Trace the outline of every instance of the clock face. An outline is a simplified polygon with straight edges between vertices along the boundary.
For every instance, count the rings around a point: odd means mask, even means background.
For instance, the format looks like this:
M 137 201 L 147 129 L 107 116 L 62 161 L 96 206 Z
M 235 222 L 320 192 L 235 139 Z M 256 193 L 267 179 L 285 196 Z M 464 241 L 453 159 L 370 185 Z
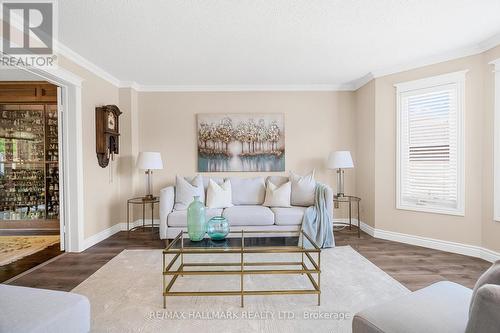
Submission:
M 115 125 L 116 127 L 116 120 L 115 116 L 112 112 L 108 112 L 107 119 L 107 125 L 108 129 L 115 130 L 116 130 Z

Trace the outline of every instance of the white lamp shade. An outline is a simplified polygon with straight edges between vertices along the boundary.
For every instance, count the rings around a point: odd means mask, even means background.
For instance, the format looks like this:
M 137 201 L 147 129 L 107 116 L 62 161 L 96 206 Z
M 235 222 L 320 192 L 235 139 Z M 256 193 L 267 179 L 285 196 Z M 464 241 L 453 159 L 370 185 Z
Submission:
M 351 155 L 349 151 L 334 151 L 336 152 L 331 152 L 328 159 L 327 167 L 330 169 L 336 169 L 340 168 L 342 169 L 349 168 L 353 168 L 354 166 L 353 161 Z
M 146 170 L 163 169 L 163 165 L 161 155 L 159 152 L 140 152 L 136 164 L 137 168 Z

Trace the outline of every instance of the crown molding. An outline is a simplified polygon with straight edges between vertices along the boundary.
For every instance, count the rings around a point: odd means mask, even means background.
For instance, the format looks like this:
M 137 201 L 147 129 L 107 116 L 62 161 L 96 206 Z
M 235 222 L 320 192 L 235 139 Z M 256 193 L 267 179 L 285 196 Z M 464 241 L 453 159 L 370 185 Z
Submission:
M 490 65 L 494 65 L 495 67 L 493 71 L 494 72 L 499 72 L 500 70 L 500 58 L 497 59 L 490 62 L 489 63 Z
M 369 82 L 375 78 L 372 72 L 369 72 L 369 73 L 363 76 L 358 79 L 351 82 L 352 90 L 355 91 L 362 87 Z
M 77 53 L 65 45 L 56 40 L 55 45 L 56 54 L 61 55 L 80 66 L 101 78 L 114 85 L 120 88 L 121 81 L 117 78 L 108 72 L 87 59 Z
M 132 83 L 126 83 L 121 87 L 130 87 L 140 92 L 241 92 L 278 91 L 352 91 L 353 89 L 352 84 L 342 84 L 322 85 L 318 84 L 304 85 L 139 85 L 134 82 Z
M 120 88 L 128 88 L 133 89 L 137 91 L 141 91 L 141 85 L 134 81 L 120 81 L 119 85 L 117 86 Z
M 478 44 L 478 48 L 483 52 L 487 51 L 495 47 L 500 45 L 500 33 L 498 33 L 483 41 Z

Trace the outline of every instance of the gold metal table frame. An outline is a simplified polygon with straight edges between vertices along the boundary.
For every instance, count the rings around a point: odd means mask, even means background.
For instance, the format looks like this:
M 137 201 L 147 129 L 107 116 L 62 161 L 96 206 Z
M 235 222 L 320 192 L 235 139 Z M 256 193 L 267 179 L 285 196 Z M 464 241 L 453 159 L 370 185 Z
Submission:
M 274 295 L 313 294 L 317 295 L 317 304 L 320 305 L 321 292 L 320 288 L 321 262 L 321 250 L 309 236 L 302 231 L 240 231 L 230 232 L 230 237 L 240 238 L 241 246 L 205 247 L 184 247 L 184 241 L 187 231 L 180 232 L 163 251 L 163 308 L 166 308 L 166 298 L 172 296 L 240 296 L 242 308 L 244 304 L 244 296 L 251 295 Z M 186 275 L 190 276 L 217 275 L 240 275 L 240 290 L 198 291 L 171 291 L 174 284 L 178 278 Z M 244 277 L 248 275 L 290 275 L 288 274 L 306 275 L 312 286 L 311 289 L 249 290 L 245 290 Z M 292 235 L 299 238 L 296 246 L 283 246 L 279 245 L 263 246 L 255 245 L 245 246 L 245 236 L 249 237 L 269 233 L 285 237 Z M 245 254 L 254 254 L 256 253 L 265 254 L 280 253 L 301 254 L 301 260 L 297 261 L 249 262 L 244 259 Z M 235 262 L 204 262 L 192 263 L 186 262 L 186 257 L 192 254 L 222 254 L 240 254 L 240 260 Z M 299 266 L 295 269 L 285 268 L 277 268 L 285 266 Z M 209 267 L 221 267 L 221 269 L 213 270 L 208 270 Z M 265 267 L 273 266 L 265 269 L 251 269 L 255 267 Z M 304 247 L 304 240 L 306 240 L 310 248 Z M 168 260 L 167 255 L 173 255 L 172 259 Z

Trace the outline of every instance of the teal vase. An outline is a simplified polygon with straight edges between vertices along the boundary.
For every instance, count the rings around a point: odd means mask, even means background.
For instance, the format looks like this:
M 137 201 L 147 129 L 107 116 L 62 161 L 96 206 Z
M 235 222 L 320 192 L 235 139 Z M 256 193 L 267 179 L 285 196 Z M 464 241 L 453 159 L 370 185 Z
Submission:
M 206 221 L 205 208 L 203 204 L 199 199 L 199 196 L 194 196 L 193 202 L 188 206 L 187 213 L 187 223 L 188 235 L 191 241 L 200 241 L 204 238 L 206 231 Z
M 219 216 L 215 216 L 217 217 L 213 217 L 208 221 L 207 226 L 207 232 L 209 236 L 212 240 L 223 240 L 228 234 L 230 230 L 230 226 L 229 223 L 225 217 Z

